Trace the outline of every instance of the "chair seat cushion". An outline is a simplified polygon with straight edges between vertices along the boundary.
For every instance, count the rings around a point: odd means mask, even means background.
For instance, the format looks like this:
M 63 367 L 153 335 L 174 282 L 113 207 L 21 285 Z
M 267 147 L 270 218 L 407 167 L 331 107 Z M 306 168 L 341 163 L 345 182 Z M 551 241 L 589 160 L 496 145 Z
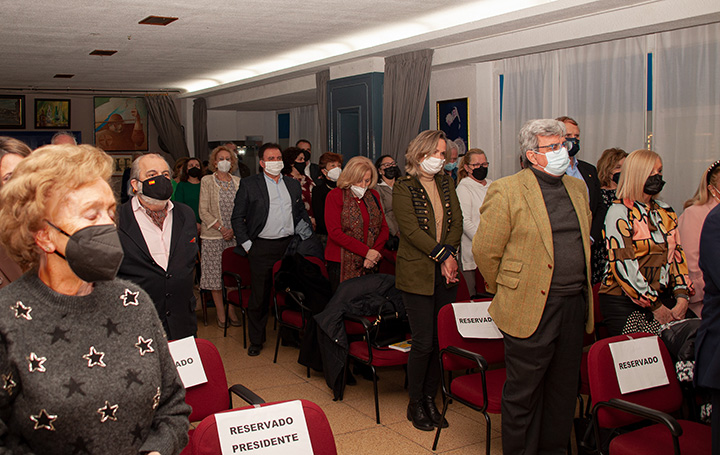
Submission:
M 297 311 L 287 309 L 281 312 L 281 321 L 283 324 L 287 324 L 292 326 L 298 329 L 303 329 L 303 322 L 301 313 Z
M 634 455 L 652 455 L 673 454 L 673 447 L 672 436 L 667 427 L 661 424 L 656 424 L 617 436 L 609 443 L 610 454 L 623 454 L 630 453 Z M 683 434 L 679 439 L 682 454 L 711 454 L 711 426 L 684 420 L 678 420 L 683 429 Z
M 450 388 L 451 393 L 460 399 L 468 402 L 478 407 L 482 407 L 483 401 L 482 377 L 480 373 L 474 373 L 453 378 Z M 504 367 L 500 369 L 487 371 L 486 375 L 488 398 L 488 403 L 487 412 L 497 414 L 501 412 L 502 389 L 506 379 L 506 371 Z
M 349 320 L 345 320 L 344 322 L 346 333 L 349 335 L 361 335 L 365 333 L 364 328 L 362 324 L 354 321 Z M 369 316 L 365 318 L 367 318 L 369 322 L 373 322 L 378 318 L 375 316 Z
M 372 348 L 373 358 L 372 365 L 377 366 L 393 366 L 406 364 L 408 359 L 408 353 L 388 348 L 386 349 L 382 349 Z M 349 355 L 365 362 L 369 361 L 368 349 L 366 341 L 358 341 L 350 343 Z
M 239 294 L 237 289 L 227 292 L 227 298 L 233 306 L 240 307 L 239 298 Z M 242 304 L 242 308 L 245 309 L 249 306 L 248 305 L 250 292 L 249 288 L 248 290 L 242 289 L 242 296 L 243 299 Z

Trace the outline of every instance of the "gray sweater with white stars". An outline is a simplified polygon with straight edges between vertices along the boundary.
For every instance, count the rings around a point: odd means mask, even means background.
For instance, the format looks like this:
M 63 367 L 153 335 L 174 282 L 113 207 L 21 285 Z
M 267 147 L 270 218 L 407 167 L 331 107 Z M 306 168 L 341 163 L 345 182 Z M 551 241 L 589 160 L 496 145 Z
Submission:
M 120 280 L 96 283 L 88 296 L 68 296 L 54 292 L 37 277 L 37 272 L 30 272 L 0 291 L 0 453 L 75 454 L 133 454 L 156 451 L 166 455 L 178 454 L 187 443 L 189 406 L 184 402 L 184 390 L 168 348 L 162 327 L 150 297 L 135 284 Z

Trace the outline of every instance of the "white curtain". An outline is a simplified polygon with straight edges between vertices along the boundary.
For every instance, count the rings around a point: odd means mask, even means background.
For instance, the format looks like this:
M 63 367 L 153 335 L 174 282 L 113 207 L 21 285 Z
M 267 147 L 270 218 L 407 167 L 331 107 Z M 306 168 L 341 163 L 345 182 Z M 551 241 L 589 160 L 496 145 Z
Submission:
M 715 24 L 678 30 L 658 34 L 655 56 L 655 81 L 656 101 L 654 113 L 654 149 L 663 158 L 663 172 L 667 184 L 660 198 L 671 204 L 679 214 L 682 210 L 683 203 L 693 195 L 699 183 L 702 174 L 712 162 L 720 158 L 720 58 L 720 24 Z
M 605 149 L 616 147 L 629 152 L 645 147 L 646 84 L 644 38 L 630 38 L 620 40 L 560 50 L 559 67 L 560 88 L 558 95 L 560 106 L 553 118 L 566 115 L 578 121 L 581 132 L 581 147 L 578 158 L 595 165 Z
M 557 79 L 554 60 L 556 56 L 551 53 L 536 54 L 508 59 L 503 62 L 504 80 L 501 133 L 501 153 L 499 163 L 501 176 L 511 175 L 520 169 L 519 160 L 520 153 L 518 139 L 518 134 L 523 124 L 529 120 L 540 118 L 547 118 L 553 116 L 553 99 L 555 91 L 553 86 Z
M 595 164 L 604 150 L 611 147 L 619 147 L 629 151 L 643 147 L 645 138 L 645 63 L 644 38 L 626 39 L 507 59 L 501 64 L 504 77 L 501 134 L 502 147 L 501 164 L 501 175 L 510 175 L 519 169 L 517 133 L 526 121 L 538 118 L 554 118 L 566 115 L 578 121 L 581 131 L 581 151 L 577 158 Z
M 298 140 L 303 139 L 310 141 L 312 148 L 312 152 L 311 161 L 317 163 L 319 156 L 326 152 L 321 143 L 318 128 L 318 119 L 317 104 L 290 109 L 290 146 L 294 146 Z

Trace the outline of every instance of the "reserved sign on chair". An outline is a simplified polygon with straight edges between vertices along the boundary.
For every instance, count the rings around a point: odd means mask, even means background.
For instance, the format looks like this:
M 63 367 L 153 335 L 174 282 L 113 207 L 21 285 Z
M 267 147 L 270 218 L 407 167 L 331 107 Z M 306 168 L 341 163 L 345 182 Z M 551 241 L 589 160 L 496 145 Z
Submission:
M 201 359 L 198 351 L 196 342 L 194 336 L 190 336 L 186 338 L 174 341 L 168 343 L 169 349 L 174 361 L 181 380 L 186 389 L 201 384 L 206 383 L 207 379 Z
M 216 414 L 217 431 L 223 455 L 234 455 L 242 453 L 259 453 L 264 455 L 281 454 L 313 455 L 313 451 L 301 401 L 297 400 L 289 402 Z
M 453 310 L 455 315 L 457 330 L 463 338 L 495 339 L 504 337 L 489 314 L 488 309 L 491 303 L 490 301 L 483 301 L 481 302 L 467 302 L 453 303 Z
M 658 343 L 658 336 L 633 339 L 608 344 L 611 352 L 619 387 L 622 394 L 648 389 L 669 384 L 669 381 Z

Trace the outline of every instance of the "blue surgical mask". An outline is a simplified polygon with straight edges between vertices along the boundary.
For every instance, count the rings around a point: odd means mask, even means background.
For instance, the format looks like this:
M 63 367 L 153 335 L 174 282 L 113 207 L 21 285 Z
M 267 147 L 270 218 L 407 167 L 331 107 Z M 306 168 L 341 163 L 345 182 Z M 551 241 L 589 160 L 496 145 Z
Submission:
M 451 162 L 445 163 L 444 168 L 446 171 L 451 172 L 457 168 L 457 161 L 455 162 Z

